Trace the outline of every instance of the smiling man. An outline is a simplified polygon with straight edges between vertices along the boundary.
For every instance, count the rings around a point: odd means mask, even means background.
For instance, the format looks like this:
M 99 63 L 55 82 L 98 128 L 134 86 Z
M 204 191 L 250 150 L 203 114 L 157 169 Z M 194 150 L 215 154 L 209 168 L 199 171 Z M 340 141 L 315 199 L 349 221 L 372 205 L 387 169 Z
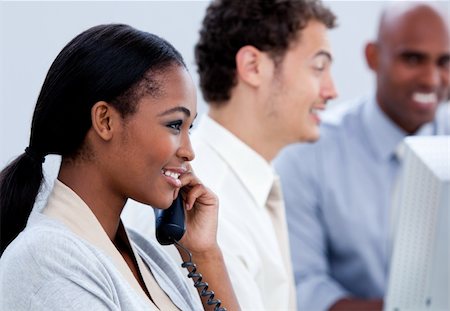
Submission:
M 311 145 L 301 144 L 292 146 L 283 151 L 274 163 L 281 177 L 285 196 L 294 270 L 300 310 L 381 310 L 383 297 L 385 293 L 389 268 L 388 248 L 389 244 L 389 213 L 392 189 L 401 163 L 396 151 L 406 135 L 427 135 L 450 134 L 450 112 L 448 104 L 441 104 L 449 94 L 450 35 L 446 17 L 442 15 L 445 11 L 422 3 L 402 3 L 389 6 L 381 17 L 377 41 L 367 44 L 366 51 L 367 63 L 376 75 L 376 90 L 375 94 L 336 111 L 330 111 L 323 117 L 321 141 Z
M 284 207 L 278 185 L 279 181 L 270 163 L 280 150 L 288 144 L 301 141 L 316 141 L 319 137 L 319 120 L 316 110 L 322 110 L 328 100 L 337 96 L 330 74 L 332 56 L 326 34 L 328 28 L 334 27 L 335 16 L 318 1 L 223 0 L 212 2 L 207 10 L 195 52 L 203 95 L 209 106 L 209 113 L 202 118 L 198 127 L 192 135 L 192 141 L 197 157 L 193 164 L 196 174 L 218 195 L 220 203 L 218 241 L 221 246 L 234 289 L 243 310 L 294 310 L 296 306 L 295 292 L 291 266 Z

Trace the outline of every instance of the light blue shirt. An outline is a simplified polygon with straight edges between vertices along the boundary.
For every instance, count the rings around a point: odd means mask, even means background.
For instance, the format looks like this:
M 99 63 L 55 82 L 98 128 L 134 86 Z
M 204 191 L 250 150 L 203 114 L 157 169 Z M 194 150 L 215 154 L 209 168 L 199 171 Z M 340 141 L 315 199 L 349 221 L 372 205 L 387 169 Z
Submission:
M 360 100 L 349 105 L 344 105 L 323 115 L 320 140 L 313 144 L 294 144 L 283 150 L 274 162 L 276 170 L 280 174 L 285 200 L 294 273 L 297 290 L 298 309 L 312 311 L 326 310 L 339 299 L 353 296 L 361 298 L 383 298 L 387 282 L 389 263 L 389 211 L 392 189 L 400 166 L 394 151 L 406 134 L 389 119 L 384 114 L 373 98 Z M 421 128 L 418 134 L 450 134 L 448 105 L 442 105 L 436 121 Z

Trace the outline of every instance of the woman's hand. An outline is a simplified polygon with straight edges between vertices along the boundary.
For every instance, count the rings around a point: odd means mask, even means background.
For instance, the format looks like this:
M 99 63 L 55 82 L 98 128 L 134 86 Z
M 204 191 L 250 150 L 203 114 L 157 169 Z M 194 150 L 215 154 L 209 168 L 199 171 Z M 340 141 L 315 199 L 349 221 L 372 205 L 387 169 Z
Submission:
M 218 198 L 211 190 L 204 186 L 191 170 L 180 176 L 181 186 L 181 193 L 184 199 L 186 213 L 186 231 L 180 242 L 194 254 L 202 254 L 213 251 L 217 251 L 218 247 L 216 238 L 217 234 L 218 214 Z

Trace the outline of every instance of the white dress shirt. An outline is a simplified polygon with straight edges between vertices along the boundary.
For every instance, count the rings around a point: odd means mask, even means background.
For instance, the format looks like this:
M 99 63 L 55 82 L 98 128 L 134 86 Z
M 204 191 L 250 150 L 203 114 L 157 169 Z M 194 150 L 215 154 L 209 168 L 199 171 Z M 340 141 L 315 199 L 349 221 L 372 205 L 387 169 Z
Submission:
M 217 194 L 219 199 L 219 218 L 218 241 L 224 255 L 225 261 L 236 295 L 243 310 L 295 310 L 295 299 L 293 279 L 284 263 L 275 231 L 268 211 L 265 206 L 271 188 L 275 177 L 273 168 L 267 161 L 223 127 L 209 117 L 204 115 L 192 136 L 192 142 L 196 157 L 192 164 L 194 171 L 203 183 Z

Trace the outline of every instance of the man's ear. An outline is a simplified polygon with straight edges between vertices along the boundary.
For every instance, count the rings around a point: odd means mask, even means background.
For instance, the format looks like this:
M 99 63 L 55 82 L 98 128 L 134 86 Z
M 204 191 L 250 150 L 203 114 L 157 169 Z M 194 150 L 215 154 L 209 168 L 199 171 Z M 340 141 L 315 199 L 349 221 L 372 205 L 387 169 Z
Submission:
M 261 85 L 263 76 L 267 71 L 267 64 L 271 64 L 272 62 L 267 55 L 256 48 L 252 46 L 248 45 L 240 48 L 235 57 L 237 74 L 239 78 L 252 86 L 256 87 Z
M 115 127 L 119 124 L 119 120 L 120 116 L 117 110 L 112 107 L 111 105 L 104 101 L 98 101 L 91 109 L 91 114 L 92 126 L 96 134 L 103 140 L 108 141 L 113 137 Z
M 379 62 L 379 48 L 377 44 L 373 42 L 371 42 L 366 45 L 365 50 L 365 55 L 367 64 L 370 69 L 376 72 L 378 70 Z

